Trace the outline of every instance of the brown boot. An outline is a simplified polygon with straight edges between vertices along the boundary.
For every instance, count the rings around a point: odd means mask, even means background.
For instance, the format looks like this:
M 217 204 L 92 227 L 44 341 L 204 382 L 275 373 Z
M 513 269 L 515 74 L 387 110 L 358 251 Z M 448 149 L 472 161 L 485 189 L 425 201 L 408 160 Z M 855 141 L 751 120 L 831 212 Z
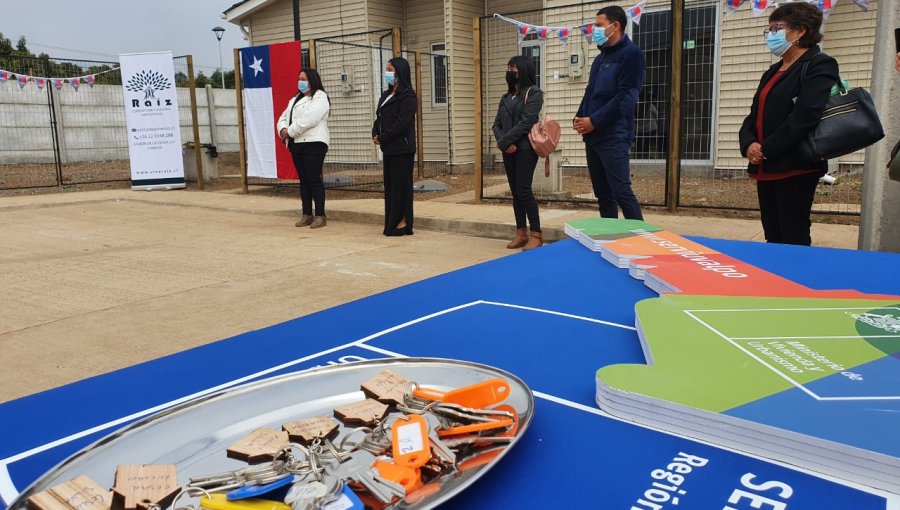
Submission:
M 314 219 L 312 215 L 309 215 L 303 214 L 300 220 L 301 221 L 296 222 L 295 225 L 297 227 L 303 227 L 308 226 L 313 223 Z
M 527 233 L 527 229 L 522 228 L 516 230 L 516 235 L 514 239 L 505 246 L 509 249 L 513 249 L 522 248 L 527 243 L 528 239 Z
M 326 225 L 326 220 L 325 216 L 315 216 L 314 220 L 310 226 L 311 229 L 315 229 L 325 227 Z
M 527 243 L 522 247 L 523 251 L 525 251 L 537 248 L 543 245 L 543 241 L 542 232 L 530 231 Z

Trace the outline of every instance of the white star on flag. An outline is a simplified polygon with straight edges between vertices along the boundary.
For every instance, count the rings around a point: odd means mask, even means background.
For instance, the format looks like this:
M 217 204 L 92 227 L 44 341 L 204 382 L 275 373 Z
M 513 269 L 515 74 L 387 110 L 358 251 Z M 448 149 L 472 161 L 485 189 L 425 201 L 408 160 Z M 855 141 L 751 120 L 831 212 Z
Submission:
M 262 67 L 262 63 L 263 61 L 255 56 L 254 55 L 254 60 L 253 64 L 249 66 L 250 68 L 254 70 L 254 77 L 256 77 L 258 73 L 263 72 Z

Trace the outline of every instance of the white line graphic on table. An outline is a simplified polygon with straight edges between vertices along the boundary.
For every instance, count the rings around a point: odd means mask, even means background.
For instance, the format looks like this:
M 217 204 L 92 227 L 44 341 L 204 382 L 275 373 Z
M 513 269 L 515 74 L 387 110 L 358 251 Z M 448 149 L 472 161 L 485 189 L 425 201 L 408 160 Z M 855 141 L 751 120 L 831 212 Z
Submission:
M 8 469 L 10 464 L 70 442 L 110 428 L 118 426 L 192 400 L 218 392 L 320 357 L 350 348 L 357 347 L 395 357 L 395 354 L 365 344 L 370 341 L 408 327 L 442 316 L 478 305 L 503 307 L 551 315 L 629 330 L 636 330 L 632 326 L 551 310 L 494 301 L 477 300 L 435 312 L 374 333 L 363 338 L 271 367 L 165 403 L 98 425 L 0 460 L 0 499 L 7 504 L 19 495 L 19 491 L 13 482 Z M 535 392 L 536 396 L 591 413 L 605 416 L 609 416 L 597 409 L 556 397 Z
M 817 401 L 864 401 L 887 400 L 900 400 L 900 396 L 858 396 L 836 397 L 824 397 L 819 395 L 795 380 L 760 357 L 736 342 L 736 340 L 744 341 L 755 340 L 811 340 L 815 339 L 836 340 L 861 337 L 837 336 L 792 336 L 730 337 L 700 318 L 697 314 L 711 312 L 730 312 L 728 313 L 771 311 L 787 311 L 794 312 L 862 310 L 868 310 L 872 308 L 785 308 L 783 309 L 732 309 L 710 310 L 684 310 L 684 313 L 729 343 Z M 871 338 L 900 338 L 900 335 L 865 335 Z

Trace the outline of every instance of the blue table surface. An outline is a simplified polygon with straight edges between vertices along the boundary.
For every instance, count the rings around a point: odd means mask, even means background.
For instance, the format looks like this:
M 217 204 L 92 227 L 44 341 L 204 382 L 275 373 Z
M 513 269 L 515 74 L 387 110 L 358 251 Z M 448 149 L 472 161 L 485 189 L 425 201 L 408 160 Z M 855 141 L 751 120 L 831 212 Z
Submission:
M 595 508 L 641 508 L 655 481 L 650 475 L 683 452 L 709 461 L 685 477 L 678 505 L 661 508 L 721 508 L 750 472 L 760 480 L 780 480 L 794 487 L 790 508 L 854 508 L 885 508 L 882 498 L 756 459 L 612 419 L 597 411 L 594 402 L 594 372 L 603 365 L 644 361 L 634 327 L 634 303 L 656 294 L 574 241 L 566 240 L 532 252 L 517 254 L 422 281 L 304 317 L 6 403 L 0 407 L 0 494 L 7 500 L 66 457 L 120 427 L 201 392 L 324 364 L 399 355 L 462 359 L 497 366 L 521 376 L 538 394 L 535 419 L 520 443 L 487 476 L 450 503 L 453 508 L 584 506 Z M 881 253 L 691 238 L 704 245 L 815 289 L 853 289 L 873 293 L 900 294 L 900 255 Z M 214 360 L 218 371 L 197 370 Z M 747 499 L 732 508 L 751 508 Z

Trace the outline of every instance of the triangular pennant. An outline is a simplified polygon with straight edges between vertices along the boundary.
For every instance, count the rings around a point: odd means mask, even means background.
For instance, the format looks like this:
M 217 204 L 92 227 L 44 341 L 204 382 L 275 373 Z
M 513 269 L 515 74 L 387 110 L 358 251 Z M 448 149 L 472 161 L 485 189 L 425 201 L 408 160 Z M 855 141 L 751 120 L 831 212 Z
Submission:
M 17 81 L 19 85 L 22 89 L 26 86 L 28 81 L 28 77 L 20 75 L 19 77 L 18 75 Z
M 97 75 L 91 75 L 86 77 L 85 76 L 84 80 L 92 89 L 95 83 L 95 76 Z
M 9 73 L 6 71 L 0 71 L 0 83 L 7 81 L 9 78 Z
M 33 78 L 33 80 L 36 84 L 39 90 L 43 90 L 44 87 L 46 83 L 46 79 L 44 78 Z
M 819 9 L 823 14 L 823 20 L 827 21 L 834 6 L 837 0 L 818 0 L 817 5 Z
M 584 38 L 590 43 L 593 39 L 593 30 L 595 25 L 593 23 L 589 23 L 579 27 L 581 31 Z
M 752 0 L 751 6 L 754 14 L 754 16 L 758 17 L 764 14 L 768 8 L 768 0 Z
M 54 79 L 53 82 L 54 85 L 57 90 L 61 90 L 65 82 L 65 80 L 61 79 Z
M 537 27 L 535 31 L 537 35 L 539 40 L 545 40 L 549 36 L 551 29 L 548 27 Z
M 69 82 L 75 91 L 77 91 L 79 87 L 80 83 L 80 82 L 79 78 L 72 78 L 68 80 L 70 81 Z
M 731 15 L 735 13 L 741 6 L 746 0 L 725 0 L 726 15 Z
M 640 19 L 642 15 L 646 5 L 646 1 L 642 1 L 631 8 L 629 12 L 631 19 L 635 25 L 640 25 Z
M 558 31 L 558 36 L 561 43 L 564 49 L 567 44 L 568 40 L 571 30 L 570 28 L 560 28 Z
M 520 44 L 528 34 L 532 31 L 534 27 L 530 25 L 519 23 L 517 33 L 518 31 L 518 37 Z
M 869 0 L 853 0 L 854 3 L 861 9 L 865 11 L 867 11 L 869 7 Z

